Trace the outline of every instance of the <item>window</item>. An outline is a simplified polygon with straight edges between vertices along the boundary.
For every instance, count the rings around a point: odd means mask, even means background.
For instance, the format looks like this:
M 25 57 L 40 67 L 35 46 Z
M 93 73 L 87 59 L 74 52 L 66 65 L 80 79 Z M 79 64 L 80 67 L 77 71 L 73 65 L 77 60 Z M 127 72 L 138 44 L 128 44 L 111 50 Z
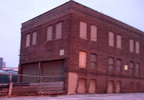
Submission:
M 91 27 L 91 41 L 95 41 L 96 43 L 97 39 L 97 27 L 93 25 Z
M 121 49 L 121 36 L 119 35 L 117 35 L 117 48 Z
M 95 54 L 91 54 L 90 57 L 90 67 L 91 69 L 95 69 L 96 68 L 96 64 L 97 58 Z
M 107 93 L 114 93 L 114 81 L 110 81 L 112 80 L 108 81 Z
M 30 34 L 27 34 L 26 37 L 26 47 L 29 47 L 30 45 Z
M 86 52 L 82 51 L 80 51 L 79 54 L 79 67 L 82 68 L 86 68 L 86 60 L 87 56 Z
M 124 70 L 128 70 L 128 65 L 124 65 Z
M 135 74 L 138 75 L 139 75 L 140 71 L 140 67 L 139 63 L 136 63 L 135 68 Z
M 47 29 L 47 41 L 53 40 L 52 39 L 52 26 L 49 26 Z
M 32 45 L 36 45 L 37 37 L 37 32 L 33 32 L 32 35 Z
M 140 52 L 140 45 L 138 41 L 136 43 L 136 53 L 139 54 Z
M 86 92 L 86 79 L 84 79 L 80 78 L 79 80 L 78 78 L 78 82 L 77 93 L 81 93 L 79 94 L 84 93 Z
M 108 69 L 109 71 L 113 71 L 114 69 L 114 58 L 112 58 L 110 57 L 108 62 L 109 64 Z
M 116 88 L 115 92 L 118 93 L 122 92 L 121 91 L 121 81 L 117 81 L 116 84 Z
M 87 39 L 87 24 L 84 22 L 80 22 L 80 38 L 83 39 Z
M 56 39 L 60 39 L 62 36 L 62 23 L 61 22 L 57 24 L 56 27 Z
M 131 61 L 129 66 L 129 70 L 132 75 L 133 73 L 134 69 L 133 71 L 134 67 L 134 63 L 135 62 Z
M 120 73 L 122 68 L 122 60 L 121 59 L 117 59 L 117 63 L 116 61 L 117 65 L 117 72 Z
M 90 82 L 89 85 L 89 93 L 96 93 L 96 81 L 97 80 L 93 79 L 88 82 Z
M 60 52 L 60 56 L 63 56 L 64 54 L 64 49 L 61 49 Z
M 110 32 L 109 33 L 109 46 L 115 47 L 114 46 L 114 33 Z
M 129 86 L 131 94 L 133 91 L 134 93 L 134 82 L 131 81 Z
M 129 47 L 130 45 L 129 49 L 130 47 L 130 52 L 134 52 L 134 42 L 131 38 L 129 42 L 130 42 L 130 43 Z

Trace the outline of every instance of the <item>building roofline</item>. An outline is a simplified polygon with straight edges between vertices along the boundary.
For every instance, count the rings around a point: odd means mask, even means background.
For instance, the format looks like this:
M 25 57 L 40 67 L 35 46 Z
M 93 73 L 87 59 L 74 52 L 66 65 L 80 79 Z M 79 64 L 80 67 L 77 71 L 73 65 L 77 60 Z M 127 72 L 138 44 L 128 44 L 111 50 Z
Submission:
M 40 20 L 44 20 L 42 19 L 47 17 L 45 16 L 52 16 L 64 11 L 68 10 L 67 13 L 73 13 L 73 12 L 69 10 L 72 9 L 83 13 L 89 15 L 98 19 L 102 21 L 103 21 L 114 24 L 124 29 L 138 33 L 139 33 L 144 36 L 144 32 L 136 28 L 125 23 L 111 17 L 107 15 L 101 13 L 93 9 L 79 3 L 72 0 L 69 1 L 59 6 L 44 13 L 38 16 L 23 23 L 22 22 L 23 29 L 26 26 L 32 25 L 40 21 Z

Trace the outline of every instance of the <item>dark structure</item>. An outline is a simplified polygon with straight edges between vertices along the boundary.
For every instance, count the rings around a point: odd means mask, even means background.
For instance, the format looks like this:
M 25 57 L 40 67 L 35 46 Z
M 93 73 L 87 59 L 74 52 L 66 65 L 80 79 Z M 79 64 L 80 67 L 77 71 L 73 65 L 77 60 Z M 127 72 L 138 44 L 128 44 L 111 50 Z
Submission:
M 22 24 L 21 35 L 21 41 L 20 60 L 19 73 L 26 75 L 39 76 L 37 77 L 30 77 L 23 76 L 19 78 L 21 82 L 59 82 L 63 82 L 63 86 L 65 93 L 69 94 L 86 93 L 119 93 L 144 92 L 144 52 L 144 32 L 143 32 L 110 17 L 102 14 L 94 10 L 72 1 L 66 3 L 32 19 Z
M 0 69 L 1 71 L 4 66 L 3 58 L 0 57 Z

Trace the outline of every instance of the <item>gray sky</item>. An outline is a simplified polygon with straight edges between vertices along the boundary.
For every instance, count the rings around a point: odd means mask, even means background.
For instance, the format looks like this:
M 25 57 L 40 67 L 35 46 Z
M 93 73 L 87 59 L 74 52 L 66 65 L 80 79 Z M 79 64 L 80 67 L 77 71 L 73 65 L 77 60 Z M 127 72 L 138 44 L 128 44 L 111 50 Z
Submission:
M 22 23 L 47 11 L 64 3 L 70 0 L 0 0 L 0 57 L 3 57 L 5 62 L 6 62 L 7 67 L 17 67 L 19 62 L 20 38 L 20 34 L 21 24 Z M 144 31 L 144 0 L 75 0 L 75 1 L 80 3 L 93 9 L 107 15 L 125 23 L 138 29 L 142 31 Z

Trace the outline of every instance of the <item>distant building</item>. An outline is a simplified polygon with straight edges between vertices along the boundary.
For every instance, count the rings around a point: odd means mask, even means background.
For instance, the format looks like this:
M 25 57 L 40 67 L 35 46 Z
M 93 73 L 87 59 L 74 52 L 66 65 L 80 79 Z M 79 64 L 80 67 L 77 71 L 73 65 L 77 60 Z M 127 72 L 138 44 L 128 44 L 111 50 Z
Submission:
M 19 73 L 26 75 L 39 76 L 37 77 L 28 77 L 22 76 L 19 81 L 24 82 L 55 82 L 62 81 L 63 85 L 64 93 L 70 94 L 89 93 L 123 93 L 140 92 L 144 92 L 144 43 L 144 32 L 136 29 L 124 23 L 107 16 L 73 1 L 70 1 L 66 3 L 32 19 L 22 24 L 21 35 L 21 41 L 20 60 Z
M 18 74 L 18 68 L 10 67 L 5 67 L 1 69 L 4 71 L 4 72 L 9 74 L 10 73 L 14 74 Z
M 3 61 L 3 58 L 0 57 L 0 69 L 1 71 L 3 67 L 6 67 L 6 62 Z
M 3 58 L 0 57 L 0 71 L 3 67 Z
M 6 67 L 6 62 L 3 62 L 3 68 Z

